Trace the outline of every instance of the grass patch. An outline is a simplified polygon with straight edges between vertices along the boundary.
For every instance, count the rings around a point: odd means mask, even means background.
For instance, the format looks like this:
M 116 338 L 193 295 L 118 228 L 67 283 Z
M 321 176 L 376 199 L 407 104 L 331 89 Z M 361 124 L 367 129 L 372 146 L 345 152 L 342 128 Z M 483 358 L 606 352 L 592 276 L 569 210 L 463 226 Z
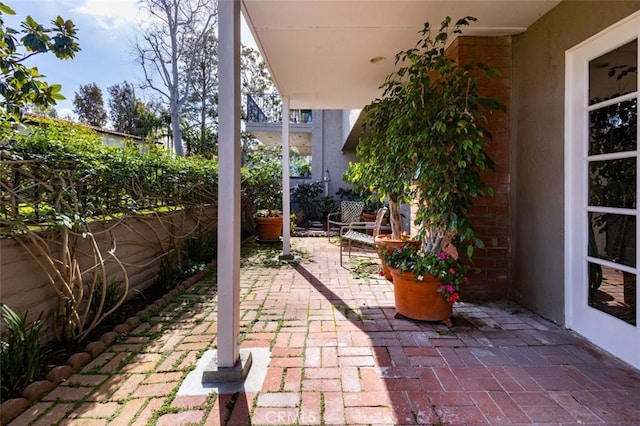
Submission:
M 349 268 L 351 275 L 358 279 L 378 279 L 382 276 L 380 274 L 382 268 L 378 259 L 370 258 L 353 258 L 349 260 Z
M 282 243 L 258 243 L 252 242 L 241 245 L 241 267 L 246 268 L 276 268 L 291 264 L 292 262 L 287 260 L 281 259 L 283 248 Z M 297 263 L 300 259 L 309 259 L 309 254 L 303 250 L 296 247 L 292 246 L 291 253 L 295 258 L 294 263 Z

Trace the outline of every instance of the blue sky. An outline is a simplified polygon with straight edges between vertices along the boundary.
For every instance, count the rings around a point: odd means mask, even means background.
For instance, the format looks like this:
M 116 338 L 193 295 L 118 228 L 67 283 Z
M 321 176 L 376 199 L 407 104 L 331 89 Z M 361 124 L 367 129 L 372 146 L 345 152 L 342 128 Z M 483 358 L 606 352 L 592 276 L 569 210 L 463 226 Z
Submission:
M 72 114 L 74 92 L 78 91 L 80 86 L 94 82 L 102 89 L 106 107 L 108 97 L 107 88 L 125 80 L 137 86 L 142 80 L 142 73 L 135 61 L 133 43 L 141 14 L 136 6 L 137 0 L 5 0 L 3 1 L 17 12 L 15 16 L 4 15 L 6 26 L 19 29 L 19 22 L 29 15 L 43 25 L 49 26 L 50 22 L 58 16 L 72 20 L 78 29 L 79 44 L 82 50 L 71 60 L 59 60 L 52 55 L 38 55 L 29 59 L 28 64 L 38 67 L 39 71 L 46 76 L 45 80 L 50 83 L 62 84 L 62 93 L 67 99 L 59 102 L 56 108 L 61 118 Z M 247 29 L 243 28 L 242 37 L 245 44 L 256 47 Z M 137 90 L 138 97 L 143 97 L 142 91 Z

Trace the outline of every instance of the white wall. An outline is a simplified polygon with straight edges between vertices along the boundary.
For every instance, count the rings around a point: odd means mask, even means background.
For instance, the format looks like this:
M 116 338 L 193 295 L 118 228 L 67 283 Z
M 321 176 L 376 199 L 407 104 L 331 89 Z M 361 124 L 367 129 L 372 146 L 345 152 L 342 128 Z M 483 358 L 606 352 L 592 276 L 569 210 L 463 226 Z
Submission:
M 312 180 L 317 181 L 322 180 L 325 171 L 328 169 L 332 180 L 329 183 L 329 195 L 334 196 L 340 187 L 346 186 L 342 179 L 343 172 L 347 169 L 349 161 L 356 162 L 356 157 L 354 152 L 343 152 L 342 147 L 345 139 L 348 134 L 352 124 L 348 121 L 351 117 L 343 110 L 313 110 L 313 139 Z M 353 119 L 357 118 L 356 114 Z

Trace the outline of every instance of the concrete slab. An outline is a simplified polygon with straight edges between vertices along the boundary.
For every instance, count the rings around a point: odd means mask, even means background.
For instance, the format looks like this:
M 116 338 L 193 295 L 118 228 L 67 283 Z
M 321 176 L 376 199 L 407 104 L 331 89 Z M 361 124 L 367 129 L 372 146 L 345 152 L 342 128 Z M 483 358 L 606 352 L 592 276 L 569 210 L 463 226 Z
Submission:
M 226 368 L 221 368 L 218 364 L 217 351 L 214 355 L 213 359 L 208 363 L 203 372 L 201 379 L 202 383 L 218 383 L 244 381 L 252 365 L 252 355 L 250 349 L 241 349 L 239 355 L 239 360 L 234 367 Z
M 195 369 L 189 373 L 179 388 L 177 396 L 192 396 L 207 395 L 211 393 L 226 394 L 230 394 L 238 392 L 259 392 L 265 379 L 270 359 L 270 352 L 268 348 L 252 348 L 248 349 L 242 349 L 251 351 L 252 364 L 244 381 L 230 382 L 206 383 L 202 383 L 203 374 L 208 365 L 214 360 L 217 350 L 210 350 L 205 352 L 198 362 Z

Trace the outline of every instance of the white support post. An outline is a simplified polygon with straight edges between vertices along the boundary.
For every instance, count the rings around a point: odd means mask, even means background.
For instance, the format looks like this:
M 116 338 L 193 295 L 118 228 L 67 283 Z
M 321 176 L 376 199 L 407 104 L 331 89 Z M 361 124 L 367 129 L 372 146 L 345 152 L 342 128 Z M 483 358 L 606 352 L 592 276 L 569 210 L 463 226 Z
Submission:
M 219 158 L 218 205 L 218 266 L 217 270 L 218 292 L 217 360 L 219 368 L 230 368 L 236 366 L 240 356 L 238 339 L 239 333 L 240 285 L 240 115 L 241 108 L 240 99 L 240 0 L 220 0 L 219 7 Z
M 283 258 L 287 258 L 291 256 L 290 251 L 290 166 L 289 143 L 289 132 L 290 128 L 289 117 L 289 103 L 290 101 L 288 97 L 283 97 L 282 101 L 283 105 L 282 119 L 282 171 L 283 205 Z

